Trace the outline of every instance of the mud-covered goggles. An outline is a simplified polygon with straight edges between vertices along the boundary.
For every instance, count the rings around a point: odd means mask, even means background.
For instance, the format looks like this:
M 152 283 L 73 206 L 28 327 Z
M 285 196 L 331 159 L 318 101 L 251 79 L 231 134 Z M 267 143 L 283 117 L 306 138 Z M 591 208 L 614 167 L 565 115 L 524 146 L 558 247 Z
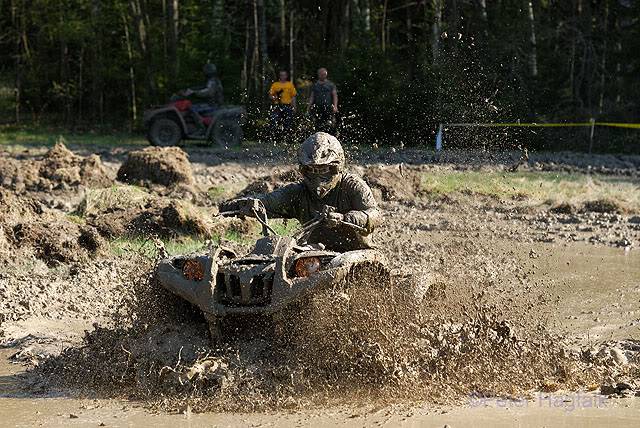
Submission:
M 303 175 L 326 176 L 330 176 L 338 174 L 338 165 L 325 164 L 327 165 L 304 165 L 300 166 L 300 170 Z

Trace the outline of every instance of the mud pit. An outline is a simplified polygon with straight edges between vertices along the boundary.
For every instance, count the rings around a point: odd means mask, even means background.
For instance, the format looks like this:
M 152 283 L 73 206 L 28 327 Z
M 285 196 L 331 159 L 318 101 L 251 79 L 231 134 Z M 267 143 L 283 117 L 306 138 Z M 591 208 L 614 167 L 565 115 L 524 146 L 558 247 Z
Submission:
M 475 400 L 481 399 L 484 413 L 501 397 L 513 400 L 542 399 L 538 394 L 606 393 L 616 397 L 634 396 L 638 387 L 638 344 L 632 340 L 640 322 L 637 311 L 640 282 L 639 229 L 633 199 L 614 204 L 597 203 L 599 195 L 571 199 L 567 204 L 515 194 L 503 198 L 468 189 L 445 193 L 423 185 L 425 175 L 468 169 L 504 174 L 501 165 L 468 166 L 465 162 L 441 165 L 371 164 L 354 154 L 350 167 L 367 177 L 385 210 L 386 224 L 378 231 L 377 242 L 392 261 L 396 287 L 402 287 L 410 276 L 430 285 L 423 304 L 415 309 L 400 298 L 379 293 L 366 284 L 346 292 L 316 296 L 302 318 L 291 320 L 298 334 L 284 339 L 258 337 L 251 331 L 222 349 L 209 349 L 203 319 L 178 300 L 165 294 L 146 299 L 153 261 L 135 246 L 120 254 L 102 250 L 79 260 L 65 259 L 53 266 L 40 259 L 34 243 L 26 241 L 23 256 L 15 258 L 13 236 L 6 235 L 2 258 L 9 268 L 0 277 L 2 336 L 10 360 L 32 369 L 29 373 L 8 377 L 5 397 L 61 395 L 74 398 L 72 406 L 40 397 L 57 412 L 67 412 L 86 422 L 117 416 L 131 422 L 145 415 L 143 410 L 117 411 L 111 399 L 130 399 L 129 404 L 171 413 L 209 411 L 296 411 L 298 416 L 247 416 L 247 421 L 295 423 L 299 421 L 326 423 L 355 420 L 359 423 L 398 422 L 410 412 L 416 421 L 448 421 L 444 416 L 433 416 L 434 408 L 473 420 Z M 282 158 L 254 163 L 198 151 L 191 153 L 194 181 L 189 203 L 213 214 L 216 199 L 275 185 L 295 174 Z M 167 206 L 180 198 L 170 190 L 151 186 L 146 191 Z M 607 399 L 608 408 L 625 424 L 627 399 Z M 222 414 L 190 415 L 201 423 L 232 421 Z M 105 241 L 137 232 L 135 226 L 102 234 Z M 14 417 L 24 409 L 17 398 L 3 398 Z M 81 202 L 67 210 L 48 208 L 55 217 L 76 211 Z M 94 227 L 95 216 L 81 217 L 82 227 Z M 107 170 L 112 178 L 120 164 L 112 159 Z M 622 174 L 635 186 L 634 171 Z M 38 221 L 49 221 L 44 214 L 30 213 Z M 83 196 L 69 194 L 69 200 L 82 201 Z M 319 408 L 327 410 L 328 416 L 318 417 Z M 493 418 L 504 417 L 497 408 Z M 77 419 L 67 416 L 59 424 Z M 17 364 L 4 372 L 16 372 Z

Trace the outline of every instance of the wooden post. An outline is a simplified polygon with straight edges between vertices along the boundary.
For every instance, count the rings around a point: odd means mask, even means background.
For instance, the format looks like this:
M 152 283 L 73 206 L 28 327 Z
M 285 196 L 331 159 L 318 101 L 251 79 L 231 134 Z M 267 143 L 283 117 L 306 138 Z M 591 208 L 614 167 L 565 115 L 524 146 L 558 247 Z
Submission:
M 590 120 L 591 125 L 590 130 L 590 135 L 589 150 L 589 154 L 593 153 L 592 152 L 593 143 L 595 126 L 595 120 L 596 119 L 592 118 Z

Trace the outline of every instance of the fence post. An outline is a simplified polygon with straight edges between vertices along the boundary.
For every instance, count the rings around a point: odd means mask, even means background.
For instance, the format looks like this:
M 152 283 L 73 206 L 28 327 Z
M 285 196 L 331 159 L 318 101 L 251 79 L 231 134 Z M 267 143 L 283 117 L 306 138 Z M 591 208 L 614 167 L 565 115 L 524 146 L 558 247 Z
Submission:
M 595 119 L 591 117 L 590 122 L 591 126 L 590 131 L 589 150 L 589 154 L 593 153 L 592 152 L 593 143 L 595 126 Z

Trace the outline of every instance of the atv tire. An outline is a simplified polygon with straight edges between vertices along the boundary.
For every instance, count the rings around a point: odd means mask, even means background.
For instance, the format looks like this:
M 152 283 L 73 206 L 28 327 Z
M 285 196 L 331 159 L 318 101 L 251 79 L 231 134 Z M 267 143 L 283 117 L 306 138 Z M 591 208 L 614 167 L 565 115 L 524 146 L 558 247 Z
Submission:
M 240 146 L 243 136 L 243 130 L 236 120 L 224 119 L 215 123 L 213 128 L 212 137 L 214 143 L 223 148 L 236 147 Z
M 176 121 L 166 117 L 162 117 L 154 120 L 151 125 L 148 132 L 148 140 L 152 145 L 164 147 L 175 146 L 179 145 L 182 139 L 182 130 L 180 126 Z

